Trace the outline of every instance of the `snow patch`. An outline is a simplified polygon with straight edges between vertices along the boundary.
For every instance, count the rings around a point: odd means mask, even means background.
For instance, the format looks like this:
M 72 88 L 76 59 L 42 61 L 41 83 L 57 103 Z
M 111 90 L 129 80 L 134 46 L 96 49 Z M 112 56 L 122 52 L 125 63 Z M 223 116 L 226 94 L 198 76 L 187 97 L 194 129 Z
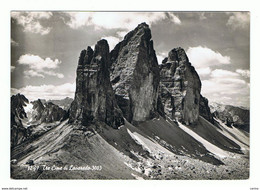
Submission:
M 138 144 L 142 146 L 142 148 L 150 153 L 151 153 L 151 151 L 148 147 L 138 136 L 133 133 L 128 129 L 127 130 L 127 131 L 133 140 Z
M 224 158 L 229 156 L 229 154 L 227 152 L 212 144 L 200 136 L 190 129 L 179 122 L 178 123 L 180 128 L 188 134 L 198 141 L 202 143 L 205 148 L 212 153 L 220 157 L 220 158 Z
M 33 104 L 29 103 L 24 107 L 24 109 L 27 115 L 27 113 L 32 113 L 33 111 Z
M 237 144 L 241 147 L 241 150 L 249 150 L 249 137 L 244 134 L 238 129 L 232 126 L 233 127 L 229 127 L 224 124 L 221 120 L 217 119 L 216 120 L 220 125 L 222 129 L 223 130 L 217 129 L 217 130 L 228 138 L 235 142 Z M 238 138 L 236 140 L 235 136 L 236 137 Z M 245 131 L 244 133 L 246 133 Z M 235 137 L 233 137 L 234 135 Z M 240 140 L 237 140 L 238 139 Z M 244 143 L 241 143 L 242 142 Z
M 119 130 L 125 126 L 123 125 L 122 125 L 118 127 L 118 131 Z

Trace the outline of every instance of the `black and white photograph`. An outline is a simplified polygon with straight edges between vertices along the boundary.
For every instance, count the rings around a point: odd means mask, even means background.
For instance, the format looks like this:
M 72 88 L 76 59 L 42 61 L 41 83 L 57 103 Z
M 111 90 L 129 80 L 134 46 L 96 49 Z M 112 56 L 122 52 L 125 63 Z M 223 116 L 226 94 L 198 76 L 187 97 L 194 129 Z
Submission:
M 136 190 L 141 189 L 146 190 L 259 190 L 260 184 L 259 119 L 260 94 L 258 89 L 260 77 L 259 73 L 260 11 L 257 3 L 251 0 L 247 1 L 167 0 L 156 1 L 84 0 L 71 1 L 51 0 L 11 0 L 2 4 L 0 20 L 1 26 L 0 44 L 1 48 L 0 91 L 1 102 L 0 117 L 0 190 L 64 190 L 79 189 Z
M 250 11 L 244 11 L 136 11 L 10 11 L 11 32 L 11 57 L 10 70 L 11 74 L 10 101 L 10 178 L 15 180 L 24 179 L 82 179 L 183 180 L 249 180 L 250 169 Z

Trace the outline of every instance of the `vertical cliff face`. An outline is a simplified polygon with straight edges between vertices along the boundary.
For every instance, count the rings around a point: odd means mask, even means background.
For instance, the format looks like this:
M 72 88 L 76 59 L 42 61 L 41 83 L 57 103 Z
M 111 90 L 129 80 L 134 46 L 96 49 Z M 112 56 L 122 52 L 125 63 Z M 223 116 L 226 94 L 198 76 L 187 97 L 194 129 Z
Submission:
M 169 53 L 167 59 L 165 59 L 160 67 L 161 82 L 160 87 L 160 92 L 163 102 L 165 105 L 165 113 L 170 117 L 177 120 L 182 122 L 188 125 L 194 123 L 198 120 L 201 84 L 200 78 L 194 68 L 189 61 L 187 56 L 185 52 L 182 48 L 173 48 Z
M 71 105 L 70 111 L 69 122 L 80 123 L 84 125 L 88 125 L 97 121 L 105 122 L 105 123 L 114 128 L 116 128 L 124 123 L 121 110 L 118 108 L 110 81 L 109 74 L 110 57 L 109 56 L 109 48 L 108 44 L 106 40 L 99 40 L 95 46 L 95 50 L 94 51 L 89 47 L 81 52 L 79 59 L 77 71 L 76 88 L 75 96 L 74 100 Z
M 124 38 L 111 52 L 111 74 L 110 76 L 117 100 L 119 106 L 122 110 L 126 119 L 129 121 L 144 121 L 158 115 L 157 107 L 159 79 L 160 81 L 159 72 L 159 67 L 153 46 L 153 42 L 151 39 L 151 32 L 148 25 L 144 23 L 138 25 L 135 29 L 127 34 Z
M 201 94 L 200 98 L 199 113 L 200 115 L 213 124 L 214 124 L 213 114 L 211 113 L 210 108 L 208 104 L 208 99 L 204 97 Z

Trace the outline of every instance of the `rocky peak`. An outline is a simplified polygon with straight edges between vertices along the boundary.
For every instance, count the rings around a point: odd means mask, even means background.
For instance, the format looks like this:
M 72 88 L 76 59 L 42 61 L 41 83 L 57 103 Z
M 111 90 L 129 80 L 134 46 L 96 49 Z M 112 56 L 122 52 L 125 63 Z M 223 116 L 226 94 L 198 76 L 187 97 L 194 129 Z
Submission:
M 160 87 L 160 92 L 162 99 L 162 101 L 165 105 L 165 112 L 170 118 L 175 119 L 184 123 L 188 125 L 194 123 L 198 120 L 199 112 L 200 93 L 201 87 L 201 82 L 199 77 L 193 66 L 192 66 L 183 48 L 178 47 L 171 50 L 168 55 L 167 59 L 165 59 L 160 67 L 161 82 Z
M 29 100 L 23 95 L 19 93 L 17 94 L 12 96 L 11 99 L 11 114 L 13 114 L 19 118 L 21 118 L 22 119 L 27 117 L 24 109 L 24 105 L 25 107 L 28 102 L 29 104 Z
M 16 94 L 18 95 L 13 95 L 11 98 L 11 147 L 13 147 L 18 144 L 25 140 L 28 137 L 29 133 L 27 129 L 23 126 L 22 120 L 27 118 L 26 111 L 25 113 L 24 106 L 28 103 L 30 102 L 28 100 L 24 95 L 20 94 Z
M 42 110 L 44 109 L 44 106 L 41 100 L 39 99 L 31 102 L 33 105 L 33 109 L 37 109 Z
M 119 106 L 122 110 L 126 119 L 131 122 L 134 121 L 144 121 L 158 115 L 157 109 L 158 89 L 160 77 L 159 76 L 159 67 L 153 46 L 153 42 L 151 39 L 151 32 L 148 25 L 145 23 L 140 23 L 134 30 L 129 32 L 119 44 L 117 44 L 110 54 L 111 58 L 111 72 L 110 76 Z
M 168 58 L 167 61 L 170 62 L 174 62 L 174 61 L 178 63 L 188 63 L 189 61 L 189 60 L 183 48 L 179 47 L 177 48 L 175 48 L 171 50 L 168 54 Z
M 41 114 L 41 122 L 49 123 L 57 121 L 59 121 L 63 120 L 67 118 L 67 112 L 57 105 L 55 105 L 55 104 L 51 102 L 47 102 L 45 105 L 44 109 Z
M 77 71 L 76 88 L 75 96 L 74 100 L 71 105 L 70 109 L 69 122 L 78 123 L 85 125 L 89 125 L 98 121 L 104 122 L 110 126 L 116 128 L 124 123 L 121 110 L 118 108 L 110 81 L 109 76 L 109 64 L 110 66 L 109 48 L 108 44 L 106 40 L 99 40 L 95 46 L 94 52 L 89 46 L 86 50 L 82 50 L 79 59 Z

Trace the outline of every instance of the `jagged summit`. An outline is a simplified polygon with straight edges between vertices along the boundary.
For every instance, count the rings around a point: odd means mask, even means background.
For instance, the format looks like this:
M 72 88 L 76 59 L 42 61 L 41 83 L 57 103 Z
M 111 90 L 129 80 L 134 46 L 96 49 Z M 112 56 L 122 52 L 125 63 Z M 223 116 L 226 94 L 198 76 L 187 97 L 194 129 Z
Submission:
M 149 27 L 149 25 L 144 22 L 142 23 L 141 23 L 133 30 L 129 32 L 125 35 L 124 40 L 129 40 L 133 35 L 138 33 L 139 35 L 143 35 L 148 38 L 151 39 L 151 31 Z
M 166 60 L 170 62 L 173 61 L 187 63 L 189 63 L 189 60 L 186 54 L 184 49 L 180 47 L 179 47 L 172 49 L 168 54 L 168 60 Z
M 144 121 L 152 118 L 158 115 L 157 105 L 159 80 L 160 80 L 159 73 L 159 68 L 155 52 L 151 38 L 151 32 L 149 26 L 143 22 L 137 26 L 134 30 L 129 32 L 125 37 L 124 40 L 117 44 L 110 54 L 111 58 L 111 72 L 110 77 L 116 96 L 119 107 L 122 109 L 125 118 L 129 121 Z
M 81 51 L 78 63 L 78 66 L 85 66 L 86 64 L 90 64 L 91 61 L 93 56 L 93 51 L 91 47 L 89 46 L 88 45 L 87 50 L 83 50 Z
M 199 115 L 199 106 L 200 98 L 201 82 L 199 76 L 194 68 L 191 64 L 183 48 L 179 47 L 173 49 L 169 52 L 167 57 L 160 66 L 161 81 L 160 85 L 162 101 L 165 106 L 165 112 L 170 118 L 175 119 L 188 125 L 192 124 L 197 122 Z
M 124 123 L 121 110 L 119 109 L 115 100 L 114 94 L 109 78 L 109 67 L 110 63 L 109 54 L 109 48 L 108 44 L 106 40 L 99 40 L 95 46 L 94 52 L 89 46 L 86 50 L 81 51 L 78 63 L 76 85 L 76 89 L 75 96 L 74 100 L 71 105 L 70 110 L 69 122 L 78 123 L 85 125 L 89 125 L 98 121 L 104 122 L 115 129 Z

